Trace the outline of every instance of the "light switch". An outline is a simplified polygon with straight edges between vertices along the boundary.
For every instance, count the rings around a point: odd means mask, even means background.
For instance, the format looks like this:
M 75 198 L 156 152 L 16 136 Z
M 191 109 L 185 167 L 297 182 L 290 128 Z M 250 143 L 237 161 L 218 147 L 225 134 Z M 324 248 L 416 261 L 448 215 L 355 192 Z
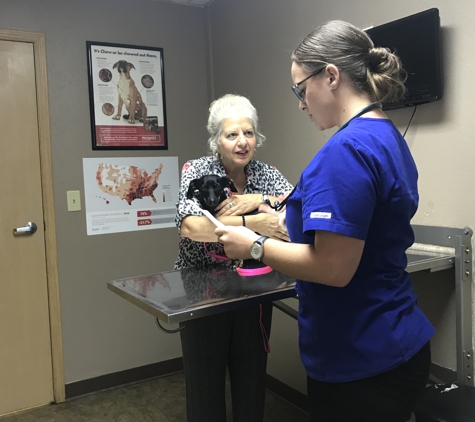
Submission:
M 80 211 L 81 209 L 80 190 L 75 190 L 77 191 L 67 191 L 67 195 L 68 211 Z

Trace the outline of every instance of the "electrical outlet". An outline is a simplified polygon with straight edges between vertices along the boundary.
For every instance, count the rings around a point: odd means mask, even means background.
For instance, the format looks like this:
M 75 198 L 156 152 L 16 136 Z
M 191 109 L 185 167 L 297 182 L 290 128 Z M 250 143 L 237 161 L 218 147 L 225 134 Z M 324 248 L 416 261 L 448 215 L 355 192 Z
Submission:
M 81 209 L 80 190 L 75 190 L 77 191 L 67 191 L 67 195 L 68 211 L 80 211 Z

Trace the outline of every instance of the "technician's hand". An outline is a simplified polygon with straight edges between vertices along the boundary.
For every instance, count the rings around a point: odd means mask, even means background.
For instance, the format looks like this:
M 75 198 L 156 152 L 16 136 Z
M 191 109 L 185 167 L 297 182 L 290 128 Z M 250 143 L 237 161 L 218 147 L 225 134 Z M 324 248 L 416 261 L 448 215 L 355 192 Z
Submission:
M 243 195 L 234 195 L 228 198 L 219 204 L 216 208 L 217 211 L 216 216 L 227 216 L 238 215 L 236 216 L 247 214 L 257 209 L 262 202 L 260 194 L 247 194 Z
M 225 226 L 220 228 L 216 228 L 215 232 L 218 242 L 224 245 L 224 248 L 227 256 L 232 259 L 247 259 L 251 258 L 250 253 L 250 247 L 254 241 L 261 237 L 251 230 L 242 226 Z

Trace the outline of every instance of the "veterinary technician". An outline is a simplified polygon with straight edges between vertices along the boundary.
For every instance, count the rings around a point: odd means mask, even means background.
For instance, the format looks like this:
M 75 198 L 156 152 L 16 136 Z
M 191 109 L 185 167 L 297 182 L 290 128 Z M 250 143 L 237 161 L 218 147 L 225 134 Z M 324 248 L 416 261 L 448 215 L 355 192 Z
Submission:
M 291 75 L 294 83 L 292 88 L 299 101 L 299 108 L 307 114 L 317 130 L 339 127 L 302 173 L 295 190 L 286 200 L 286 218 L 291 244 L 270 239 L 255 245 L 258 235 L 244 228 L 223 227 L 215 231 L 228 256 L 238 258 L 261 255 L 264 263 L 297 279 L 299 302 L 299 341 L 301 358 L 306 369 L 311 421 L 342 421 L 407 422 L 426 385 L 431 361 L 429 340 L 435 331 L 418 306 L 409 275 L 406 271 L 406 249 L 415 241 L 410 222 L 418 207 L 417 169 L 405 140 L 381 108 L 381 102 L 397 101 L 404 93 L 400 59 L 387 49 L 375 47 L 366 33 L 346 22 L 332 20 L 310 33 L 292 53 Z
M 208 142 L 211 155 L 189 161 L 183 166 L 176 220 L 181 236 L 178 256 L 174 269 L 211 266 L 230 266 L 222 246 L 218 243 L 214 232 L 215 226 L 203 215 L 197 199 L 187 199 L 187 192 L 191 181 L 204 175 L 213 174 L 230 177 L 238 192 L 218 205 L 217 219 L 227 225 L 246 226 L 277 241 L 289 240 L 287 233 L 278 224 L 278 217 L 270 214 L 245 215 L 259 207 L 269 197 L 274 201 L 280 195 L 292 190 L 292 186 L 276 168 L 255 159 L 256 149 L 264 144 L 265 138 L 258 130 L 258 118 L 256 110 L 246 97 L 228 94 L 213 102 L 210 107 L 207 128 L 210 136 Z M 232 392 L 233 422 L 262 422 L 264 413 L 266 364 L 273 305 L 268 303 L 240 310 L 200 318 L 182 323 L 181 336 L 186 386 L 187 422 L 226 422 L 225 391 L 226 370 L 228 366 Z

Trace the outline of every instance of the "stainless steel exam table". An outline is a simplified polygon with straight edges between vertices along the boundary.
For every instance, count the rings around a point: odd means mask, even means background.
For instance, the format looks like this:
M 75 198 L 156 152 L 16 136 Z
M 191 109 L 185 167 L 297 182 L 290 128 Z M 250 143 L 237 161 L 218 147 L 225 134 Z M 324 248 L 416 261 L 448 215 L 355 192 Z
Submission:
M 294 286 L 295 280 L 277 271 L 258 276 L 244 277 L 229 269 L 201 269 L 189 268 L 111 281 L 107 283 L 107 288 L 161 320 L 170 324 L 240 308 L 263 302 L 273 302 L 274 306 L 296 319 L 297 311 L 280 300 L 296 296 Z M 458 381 L 466 385 L 473 385 L 474 366 L 471 362 L 473 358 L 472 335 L 472 248 L 471 243 L 472 231 L 469 227 L 464 229 L 413 225 L 417 243 L 407 251 L 408 265 L 407 272 L 428 271 L 433 272 L 455 267 L 456 315 L 457 362 L 457 373 Z

